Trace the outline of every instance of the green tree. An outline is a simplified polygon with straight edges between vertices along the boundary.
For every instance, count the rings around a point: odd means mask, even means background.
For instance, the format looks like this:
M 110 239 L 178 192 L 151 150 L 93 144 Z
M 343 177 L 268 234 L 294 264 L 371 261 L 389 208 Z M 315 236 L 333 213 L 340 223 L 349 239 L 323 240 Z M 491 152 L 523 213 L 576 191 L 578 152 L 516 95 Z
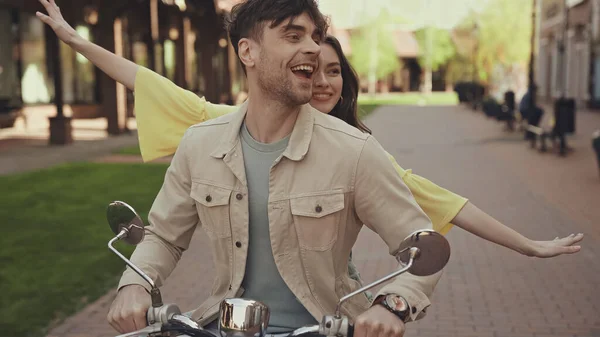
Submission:
M 458 54 L 450 59 L 447 65 L 445 77 L 447 83 L 455 83 L 461 81 L 471 81 L 474 77 L 473 69 L 472 58 L 468 57 Z
M 446 65 L 451 58 L 455 55 L 456 50 L 449 31 L 448 30 L 431 27 L 418 30 L 414 33 L 419 44 L 421 55 L 418 60 L 420 64 L 423 68 L 428 68 L 429 63 L 433 72 L 437 71 L 441 66 Z
M 382 11 L 379 16 L 370 20 L 352 32 L 351 41 L 352 54 L 350 58 L 353 65 L 359 76 L 368 78 L 369 88 L 369 93 L 373 94 L 375 91 L 375 85 L 377 80 L 384 78 L 399 68 L 401 64 L 397 54 L 393 33 L 394 19 Z
M 514 65 L 525 65 L 529 59 L 530 47 L 532 2 L 520 0 L 490 0 L 480 13 L 474 13 L 461 25 L 460 29 L 473 31 L 476 41 L 473 55 L 478 79 L 485 83 L 490 83 L 494 67 L 501 66 L 508 68 Z
M 422 68 L 425 69 L 425 90 L 429 92 L 431 89 L 432 78 L 431 73 L 437 71 L 442 66 L 447 65 L 450 60 L 455 56 L 456 50 L 449 31 L 447 30 L 434 27 L 425 27 L 415 32 L 415 35 L 420 47 L 421 55 L 418 60 Z

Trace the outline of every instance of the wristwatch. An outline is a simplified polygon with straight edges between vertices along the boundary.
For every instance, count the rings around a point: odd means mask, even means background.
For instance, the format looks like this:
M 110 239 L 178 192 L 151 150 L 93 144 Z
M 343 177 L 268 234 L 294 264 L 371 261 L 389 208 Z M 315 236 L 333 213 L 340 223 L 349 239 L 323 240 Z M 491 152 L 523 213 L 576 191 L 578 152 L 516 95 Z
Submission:
M 406 323 L 409 317 L 411 309 L 407 301 L 402 297 L 398 295 L 392 294 L 378 296 L 374 301 L 372 305 L 381 305 L 389 311 L 394 314 L 404 322 Z

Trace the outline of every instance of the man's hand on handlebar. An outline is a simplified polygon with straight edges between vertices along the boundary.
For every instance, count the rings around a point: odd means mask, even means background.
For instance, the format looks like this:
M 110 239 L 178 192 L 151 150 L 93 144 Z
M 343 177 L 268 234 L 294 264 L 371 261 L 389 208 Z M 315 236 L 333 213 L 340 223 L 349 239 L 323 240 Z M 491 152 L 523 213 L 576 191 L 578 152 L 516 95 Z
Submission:
M 142 329 L 147 326 L 147 322 L 146 318 L 147 312 L 151 305 L 151 299 L 150 295 L 145 288 L 139 285 L 128 285 L 119 290 L 116 297 L 111 305 L 107 318 L 110 325 L 120 333 L 127 333 Z
M 380 305 L 375 305 L 356 318 L 354 329 L 354 337 L 404 337 L 405 327 L 404 322 L 392 313 Z

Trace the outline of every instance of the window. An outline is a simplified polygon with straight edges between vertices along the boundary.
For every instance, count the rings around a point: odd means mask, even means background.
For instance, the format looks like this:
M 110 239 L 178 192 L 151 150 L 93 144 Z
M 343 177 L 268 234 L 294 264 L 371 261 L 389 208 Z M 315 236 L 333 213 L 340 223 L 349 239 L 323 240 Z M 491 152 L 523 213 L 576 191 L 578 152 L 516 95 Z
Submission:
M 176 46 L 174 41 L 170 40 L 165 40 L 164 45 L 164 61 L 166 73 L 166 77 L 172 81 L 176 80 L 175 79 L 175 75 L 176 53 Z
M 95 91 L 96 87 L 96 75 L 94 65 L 82 55 L 76 52 L 67 45 L 61 42 L 60 45 L 60 52 L 63 80 L 63 94 L 65 103 L 97 103 Z M 88 41 L 92 41 L 91 33 L 88 26 L 79 25 L 75 27 L 78 34 Z
M 46 65 L 46 49 L 44 31 L 44 24 L 33 15 L 26 13 L 21 13 L 20 21 L 21 31 L 21 43 L 23 71 L 23 77 L 21 82 L 22 92 L 22 96 L 24 103 L 32 104 L 33 103 L 50 103 L 54 91 L 53 82 L 48 76 L 48 71 Z
M 0 101 L 12 102 L 20 100 L 20 94 L 18 88 L 19 81 L 17 71 L 17 63 L 15 57 L 17 56 L 18 46 L 14 43 L 16 28 L 12 23 L 11 12 L 8 10 L 0 10 L 0 46 L 3 46 L 0 49 Z

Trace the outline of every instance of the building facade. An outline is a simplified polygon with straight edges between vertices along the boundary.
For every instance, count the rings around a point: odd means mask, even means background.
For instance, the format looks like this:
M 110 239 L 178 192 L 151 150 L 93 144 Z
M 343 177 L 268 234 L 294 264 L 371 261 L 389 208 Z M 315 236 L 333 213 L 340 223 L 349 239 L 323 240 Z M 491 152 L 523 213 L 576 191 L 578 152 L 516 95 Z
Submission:
M 536 67 L 536 82 L 538 86 L 538 95 L 541 100 L 549 103 L 562 96 L 574 99 L 578 107 L 598 107 L 600 102 L 600 67 L 599 40 L 600 0 L 538 0 L 537 14 L 539 18 L 536 27 L 537 40 Z
M 395 30 L 391 32 L 394 51 L 400 65 L 400 67 L 384 78 L 377 80 L 375 86 L 376 92 L 384 93 L 387 92 L 402 92 L 419 91 L 421 88 L 423 72 L 417 58 L 422 54 L 417 40 L 413 31 L 405 30 Z M 358 29 L 345 29 L 337 28 L 333 24 L 329 27 L 328 34 L 335 36 L 339 41 L 345 55 L 350 59 L 352 58 L 352 38 L 355 34 L 359 34 Z M 369 86 L 369 82 L 367 76 L 360 77 L 361 92 L 368 92 Z M 444 82 L 436 77 L 434 83 L 434 89 L 440 90 L 444 90 L 445 86 Z
M 192 91 L 212 102 L 232 103 L 238 92 L 245 89 L 245 80 L 223 27 L 223 16 L 235 1 L 229 0 L 124 0 L 107 2 L 99 0 L 57 0 L 65 19 L 84 37 L 115 53 L 151 69 L 168 78 L 181 87 Z M 86 59 L 56 39 L 55 34 L 35 16 L 35 12 L 44 10 L 37 0 L 0 0 L 0 105 L 15 107 L 19 106 L 52 104 L 57 106 L 57 114 L 62 114 L 63 107 L 75 118 L 108 118 L 108 134 L 119 134 L 124 131 L 127 118 L 133 116 L 133 95 L 101 72 Z

